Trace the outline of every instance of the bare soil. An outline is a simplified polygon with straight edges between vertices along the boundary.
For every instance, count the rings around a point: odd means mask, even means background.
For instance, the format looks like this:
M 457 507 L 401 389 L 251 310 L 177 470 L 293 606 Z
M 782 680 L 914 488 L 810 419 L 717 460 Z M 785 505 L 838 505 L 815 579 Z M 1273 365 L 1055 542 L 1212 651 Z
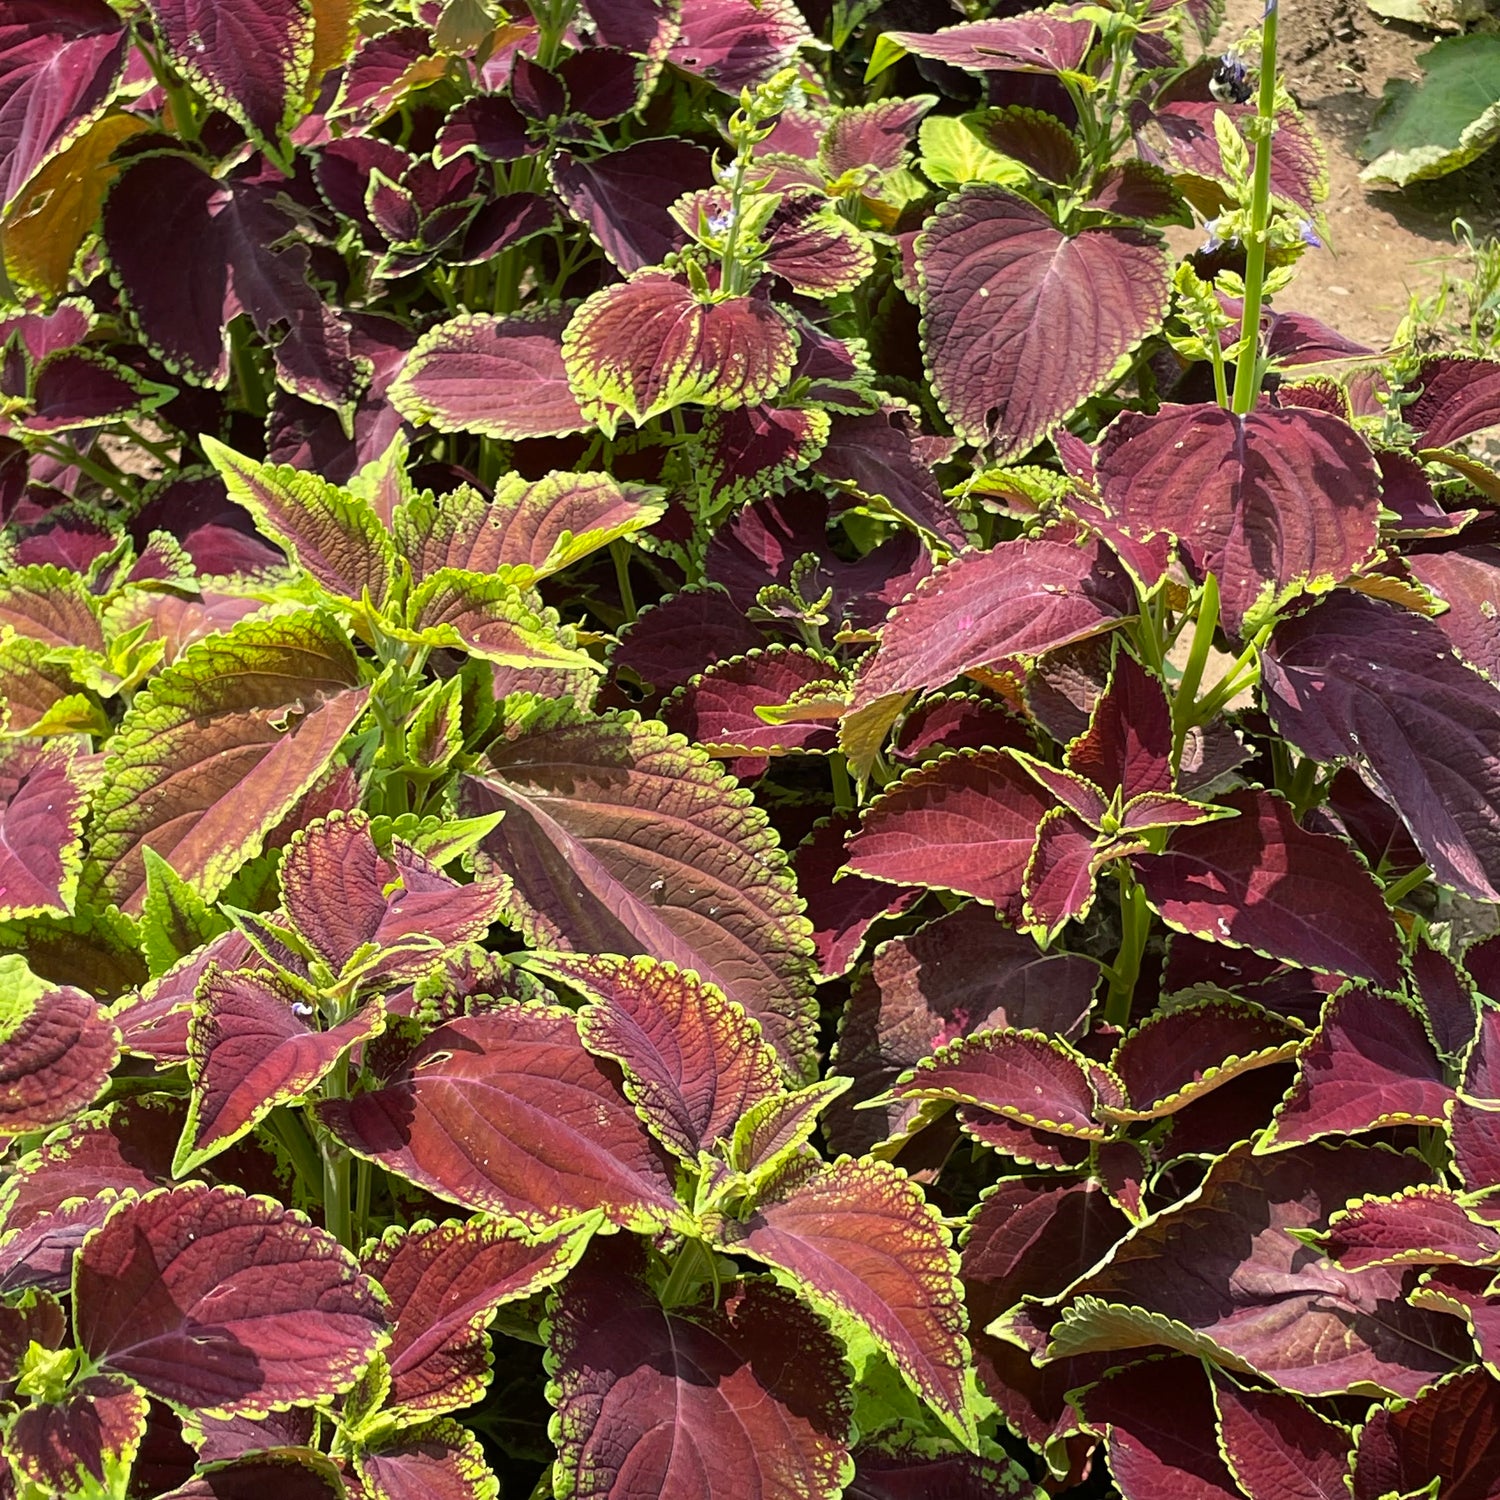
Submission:
M 1330 233 L 1326 248 L 1303 256 L 1295 283 L 1278 300 L 1283 306 L 1311 313 L 1352 337 L 1384 349 L 1406 311 L 1410 292 L 1434 290 L 1454 252 L 1453 219 L 1462 216 L 1479 236 L 1500 233 L 1500 149 L 1493 150 L 1459 173 L 1397 192 L 1375 191 L 1360 184 L 1357 148 L 1369 130 L 1388 78 L 1421 79 L 1416 57 L 1438 39 L 1436 34 L 1378 17 L 1360 0 L 1279 0 L 1279 60 L 1291 92 L 1307 114 L 1327 150 L 1330 191 L 1325 207 Z M 1258 31 L 1264 0 L 1231 0 L 1217 43 L 1224 46 Z

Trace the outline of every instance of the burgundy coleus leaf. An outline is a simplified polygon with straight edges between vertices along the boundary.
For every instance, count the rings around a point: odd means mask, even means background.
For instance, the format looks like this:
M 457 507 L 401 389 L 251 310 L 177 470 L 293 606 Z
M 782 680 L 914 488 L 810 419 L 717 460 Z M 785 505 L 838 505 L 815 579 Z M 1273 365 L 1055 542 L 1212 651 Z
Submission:
M 439 167 L 467 150 L 488 161 L 509 162 L 537 153 L 538 145 L 529 138 L 526 119 L 509 98 L 502 94 L 480 94 L 463 101 L 448 112 L 438 132 L 433 158 Z
M 1413 988 L 1429 1032 L 1440 1054 L 1455 1059 L 1463 1056 L 1475 1039 L 1479 1015 L 1473 990 L 1467 978 L 1452 960 L 1423 941 L 1418 943 L 1409 956 L 1414 983 Z
M 1230 820 L 1181 829 L 1172 835 L 1165 855 L 1136 855 L 1133 863 L 1149 901 L 1172 928 L 1216 942 L 1245 948 L 1311 969 L 1367 979 L 1393 989 L 1399 985 L 1399 948 L 1393 919 L 1369 873 L 1340 838 L 1302 830 L 1286 802 L 1264 791 L 1245 791 L 1227 796 L 1222 803 L 1240 815 Z
M 727 408 L 760 403 L 775 395 L 790 379 L 798 337 L 786 317 L 770 301 L 755 295 L 701 302 L 685 281 L 665 272 L 649 270 L 594 294 L 575 313 L 563 337 L 563 361 L 582 413 L 610 435 L 623 417 L 639 426 L 652 417 L 688 402 Z
M 1486 1369 L 1477 1367 L 1440 1382 L 1413 1399 L 1377 1409 L 1360 1430 L 1350 1489 L 1354 1500 L 1381 1500 L 1387 1496 L 1428 1495 L 1435 1481 L 1444 1500 L 1493 1500 L 1500 1466 L 1500 1385 Z
M 1192 211 L 1164 169 L 1138 159 L 1126 159 L 1109 164 L 1093 181 L 1086 207 L 1126 219 L 1153 225 L 1189 225 L 1192 221 Z
M 713 160 L 707 149 L 681 139 L 645 139 L 585 161 L 562 149 L 552 156 L 549 169 L 554 188 L 571 215 L 589 230 L 614 265 L 626 275 L 660 264 L 686 243 L 686 237 L 668 210 L 685 193 L 713 185 Z
M 763 814 L 747 804 L 743 790 L 710 759 L 660 728 L 623 713 L 590 720 L 558 703 L 488 751 L 484 775 L 461 782 L 460 804 L 466 814 L 504 811 L 505 818 L 480 846 L 514 881 L 513 912 L 532 946 L 631 956 L 642 953 L 694 971 L 743 1006 L 796 1075 L 811 1072 L 816 1054 L 816 1008 L 809 996 L 811 943 L 789 870 Z
M 738 94 L 741 89 L 762 84 L 791 63 L 801 47 L 815 40 L 793 0 L 683 0 L 676 37 L 667 56 L 672 65 L 707 81 L 725 93 Z
M 393 406 L 411 421 L 445 432 L 467 431 L 506 440 L 565 435 L 583 430 L 586 424 L 570 385 L 563 359 L 562 335 L 573 310 L 567 306 L 549 306 L 501 318 L 469 313 L 429 329 L 417 343 L 389 392 Z
M 640 1255 L 613 1249 L 588 1256 L 556 1296 L 546 1327 L 551 1398 L 558 1411 L 557 1488 L 579 1500 L 620 1500 L 647 1493 L 662 1500 L 739 1500 L 750 1486 L 760 1493 L 834 1500 L 845 1480 L 852 1402 L 842 1348 L 804 1302 L 763 1278 L 745 1278 L 725 1288 L 716 1303 L 684 1304 L 666 1311 L 641 1276 Z
M 205 0 L 148 0 L 156 30 L 175 67 L 207 100 L 233 117 L 260 143 L 278 155 L 280 138 L 303 113 L 312 57 L 315 22 L 312 7 L 297 0 L 242 0 L 231 7 L 217 6 Z
M 385 984 L 411 979 L 432 967 L 445 951 L 485 935 L 504 903 L 503 883 L 486 878 L 464 885 L 452 880 L 398 839 L 393 841 L 390 860 L 379 855 L 365 813 L 354 811 L 318 820 L 293 835 L 287 845 L 280 872 L 285 907 L 295 929 L 338 976 L 361 971 Z
M 1421 583 L 1449 604 L 1449 611 L 1437 617 L 1436 623 L 1464 661 L 1484 672 L 1492 682 L 1500 684 L 1500 626 L 1492 616 L 1496 596 L 1500 593 L 1500 547 L 1478 546 L 1460 551 L 1415 555 L 1406 560 L 1412 574 Z
M 1012 748 L 1033 751 L 1036 743 L 1032 728 L 1020 715 L 1000 701 L 971 692 L 928 695 L 904 715 L 891 746 L 893 757 L 908 764 L 928 758 L 924 752 L 951 749 Z
M 1478 900 L 1500 900 L 1500 764 L 1492 753 L 1500 732 L 1500 695 L 1495 686 L 1455 657 L 1438 623 L 1382 603 L 1341 591 L 1300 618 L 1277 626 L 1263 662 L 1263 684 L 1270 714 L 1279 732 L 1304 753 L 1325 761 L 1349 760 L 1369 784 L 1396 808 L 1438 880 Z
M 57 1350 L 66 1342 L 68 1330 L 67 1318 L 60 1299 L 48 1292 L 31 1291 L 0 1304 L 0 1381 L 8 1384 L 16 1379 L 28 1350 L 35 1343 L 45 1350 Z
M 318 1414 L 311 1407 L 296 1407 L 263 1415 L 242 1415 L 215 1417 L 193 1412 L 184 1426 L 184 1436 L 196 1451 L 200 1463 L 213 1464 L 257 1454 L 272 1454 L 290 1448 L 313 1449 L 315 1445 L 315 1422 Z
M 353 1465 L 367 1500 L 496 1500 L 500 1484 L 487 1463 L 479 1438 L 455 1420 L 437 1419 L 397 1431 L 356 1452 Z
M 29 432 L 48 433 L 92 427 L 142 414 L 160 406 L 171 389 L 148 381 L 111 357 L 90 349 L 72 349 L 53 354 L 39 365 L 32 380 L 28 410 L 16 414 L 16 424 Z
M 896 1098 L 933 1100 L 973 1105 L 1032 1129 L 1083 1139 L 1103 1139 L 1105 1131 L 1095 1118 L 1100 1103 L 1085 1060 L 1065 1043 L 1040 1032 L 1007 1028 L 978 1032 L 949 1043 L 922 1061 L 891 1088 Z
M 1444 1080 L 1444 1070 L 1417 1014 L 1400 1001 L 1360 988 L 1352 988 L 1328 1001 L 1320 1028 L 1300 1053 L 1298 1083 L 1280 1107 L 1266 1141 L 1267 1147 L 1303 1143 L 1329 1134 L 1348 1134 L 1400 1124 L 1440 1124 L 1453 1091 Z
M 102 1372 L 126 1375 L 163 1400 L 223 1414 L 319 1400 L 347 1387 L 377 1349 L 387 1328 L 379 1294 L 352 1256 L 329 1235 L 271 1200 L 196 1184 L 121 1203 L 81 1250 L 74 1271 L 74 1321 L 79 1344 Z
M 1117 652 L 1107 688 L 1094 707 L 1087 731 L 1067 746 L 1064 765 L 1112 796 L 1117 790 L 1125 803 L 1145 794 L 1170 792 L 1174 786 L 1171 767 L 1172 733 L 1171 707 L 1160 681 L 1123 650 Z
M 1080 70 L 1094 38 L 1094 22 L 1042 11 L 1033 11 L 1003 19 L 975 22 L 947 27 L 930 34 L 898 31 L 886 33 L 890 40 L 916 55 L 975 72 L 1071 73 Z
M 857 287 L 875 266 L 873 243 L 856 225 L 836 211 L 821 193 L 794 190 L 784 193 L 766 228 L 766 268 L 784 280 L 796 293 L 816 298 L 828 298 Z
M 1003 155 L 1028 167 L 1037 175 L 1059 185 L 1070 185 L 1082 166 L 1079 144 L 1075 135 L 1055 116 L 1020 105 L 1011 105 L 987 113 L 976 124 L 977 132 L 986 144 Z
M 1368 1196 L 1353 1202 L 1331 1217 L 1327 1230 L 1307 1240 L 1344 1270 L 1360 1270 L 1372 1265 L 1485 1265 L 1500 1260 L 1500 1229 L 1469 1212 L 1450 1189 L 1420 1184 L 1386 1197 Z
M 33 975 L 19 955 L 0 956 L 0 1113 L 0 1137 L 47 1128 L 85 1110 L 103 1089 L 119 1056 L 119 1033 L 92 995 L 71 986 L 53 986 Z
M 17 741 L 0 749 L 0 918 L 71 912 L 81 864 L 82 829 L 93 784 L 88 763 L 58 743 Z
M 174 1165 L 174 1176 L 189 1177 L 206 1161 L 253 1129 L 275 1107 L 287 1105 L 310 1093 L 354 1044 L 379 1033 L 386 1017 L 377 1000 L 340 1025 L 321 1031 L 309 1024 L 314 1015 L 305 990 L 268 970 L 225 971 L 212 964 L 200 984 L 189 1039 L 189 1074 L 192 1084 L 189 1113 Z
M 169 480 L 148 492 L 149 497 L 133 519 L 131 531 L 138 547 L 146 545 L 153 530 L 162 530 L 178 539 L 200 573 L 213 577 L 242 574 L 258 576 L 285 569 L 285 559 L 278 549 L 256 536 L 252 518 L 228 499 L 223 482 L 216 474 L 199 473 Z
M 1349 1432 L 1286 1392 L 1240 1387 L 1215 1369 L 1212 1373 L 1220 1450 L 1237 1483 L 1248 1500 L 1346 1500 L 1346 1477 L 1351 1457 Z
M 727 662 L 718 663 L 677 692 L 662 708 L 662 722 L 715 756 L 754 756 L 835 750 L 837 745 L 836 725 L 815 719 L 768 722 L 756 710 L 785 707 L 797 696 L 821 687 L 834 697 L 843 697 L 842 668 L 836 660 L 802 647 L 773 645 Z
M 101 0 L 14 0 L 0 20 L 0 207 L 8 209 L 35 173 L 62 148 L 72 142 L 109 103 L 125 61 L 129 34 L 112 8 Z
M 1202 212 L 1211 215 L 1223 208 L 1228 196 L 1220 185 L 1227 177 L 1213 119 L 1221 111 L 1237 124 L 1254 117 L 1255 106 L 1199 100 L 1173 100 L 1152 109 L 1147 118 L 1160 134 L 1167 163 L 1178 171 L 1177 184 Z M 1292 200 L 1310 215 L 1327 193 L 1326 161 L 1318 137 L 1299 113 L 1290 109 L 1279 116 L 1271 163 L 1271 191 L 1281 198 Z
M 703 429 L 707 472 L 704 478 L 718 499 L 731 502 L 759 496 L 779 486 L 818 458 L 826 444 L 830 423 L 828 414 L 819 410 L 759 404 L 706 414 Z
M 859 825 L 853 812 L 836 812 L 831 818 L 821 821 L 791 857 L 799 891 L 811 922 L 819 972 L 824 979 L 839 977 L 853 966 L 872 924 L 884 915 L 894 915 L 911 904 L 918 894 L 916 888 L 894 889 L 888 884 L 844 872 L 847 836 Z
M 120 1030 L 124 1051 L 167 1065 L 187 1062 L 188 1030 L 196 999 L 196 988 L 211 962 L 230 970 L 251 964 L 256 950 L 238 930 L 223 932 L 184 955 L 136 991 L 128 994 L 111 1009 L 111 1017 Z M 150 923 L 149 908 L 143 907 L 143 918 Z M 173 929 L 185 936 L 185 928 Z M 158 929 L 165 939 L 166 928 Z
M 1118 361 L 1159 326 L 1169 299 L 1169 267 L 1161 245 L 1150 232 L 1133 228 L 1092 228 L 1066 236 L 1040 208 L 1002 188 L 971 184 L 942 204 L 917 241 L 925 360 L 938 401 L 963 439 L 990 447 L 996 459 L 1020 457 L 1104 383 Z M 1055 337 L 1058 327 L 1070 329 L 1066 345 Z
M 579 1016 L 579 1032 L 590 1052 L 613 1059 L 624 1069 L 624 1089 L 651 1132 L 684 1161 L 696 1165 L 699 1153 L 732 1136 L 735 1125 L 752 1106 L 783 1093 L 783 1070 L 775 1050 L 761 1038 L 759 1026 L 718 988 L 690 973 L 648 958 L 548 954 L 532 960 L 530 967 L 582 994 L 590 1002 Z
M 102 652 L 105 646 L 95 604 L 83 579 L 62 569 L 45 565 L 9 568 L 0 584 L 0 626 L 10 626 L 18 635 L 53 648 L 81 646 Z
M 861 830 L 848 841 L 849 868 L 858 874 L 899 885 L 936 887 L 978 897 L 1014 923 L 1023 919 L 1023 881 L 1040 824 L 1052 802 L 1010 755 L 997 750 L 949 754 L 909 772 L 866 809 Z
M 498 1307 L 557 1283 L 573 1267 L 589 1241 L 597 1222 L 591 1219 L 556 1237 L 533 1243 L 481 1218 L 466 1223 L 421 1221 L 409 1229 L 392 1227 L 362 1251 L 361 1262 L 366 1274 L 378 1282 L 390 1301 L 391 1340 L 383 1352 L 391 1382 L 385 1405 L 406 1418 L 438 1415 L 479 1401 L 491 1379 L 491 1354 L 487 1329 Z
M 738 1253 L 748 1255 L 791 1275 L 810 1300 L 862 1324 L 891 1359 L 904 1378 L 960 1439 L 973 1444 L 974 1418 L 964 1399 L 964 1374 L 969 1358 L 962 1294 L 956 1275 L 957 1261 L 939 1215 L 905 1174 L 883 1161 L 842 1159 L 832 1166 L 793 1160 L 758 1197 L 755 1208 L 744 1220 L 724 1220 L 719 1227 L 720 1243 Z
M 1391 1193 L 1429 1177 L 1430 1168 L 1410 1157 L 1350 1143 L 1332 1149 L 1318 1144 L 1267 1158 L 1240 1147 L 1213 1164 L 1200 1190 L 1160 1213 L 1126 1237 L 1106 1263 L 1072 1285 L 1058 1307 L 1043 1309 L 1053 1321 L 1045 1357 L 1052 1359 L 1158 1343 L 1212 1359 L 1230 1369 L 1259 1374 L 1289 1392 L 1313 1396 L 1345 1392 L 1410 1394 L 1472 1359 L 1469 1337 L 1459 1320 L 1413 1308 L 1402 1299 L 1406 1284 L 1398 1267 L 1346 1272 L 1313 1255 L 1290 1231 L 1319 1229 L 1350 1197 L 1367 1192 Z
M 1283 1018 L 1252 1004 L 1221 1000 L 1210 1000 L 1154 1014 L 1122 1041 L 1109 1066 L 1124 1087 L 1126 1103 L 1101 1106 L 1102 1117 L 1119 1120 L 1152 1119 L 1172 1114 L 1241 1075 L 1294 1057 L 1303 1034 Z
M 230 323 L 246 313 L 265 339 L 284 323 L 287 332 L 273 347 L 279 384 L 310 400 L 333 407 L 352 406 L 362 380 L 352 352 L 348 328 L 307 280 L 309 250 L 303 243 L 284 244 L 295 225 L 271 181 L 213 177 L 189 156 L 161 153 L 130 162 L 115 181 L 104 207 L 103 228 L 112 270 L 125 306 L 155 357 L 170 370 L 196 383 L 222 389 L 230 373 Z
M 966 552 L 919 583 L 915 591 L 892 612 L 883 629 L 881 643 L 856 682 L 853 705 L 857 713 L 882 703 L 881 716 L 888 725 L 906 698 L 919 691 L 940 687 L 963 673 L 1017 658 L 1039 657 L 1062 646 L 1108 631 L 1134 610 L 1133 593 L 1121 569 L 1098 543 L 1079 545 L 1052 536 L 1002 542 L 987 552 Z
M 65 1495 L 88 1493 L 92 1483 L 103 1492 L 128 1470 L 146 1428 L 148 1396 L 134 1382 L 117 1375 L 92 1375 L 76 1382 L 56 1401 L 34 1401 L 16 1414 L 4 1447 L 14 1470 L 46 1494 Z
M 855 1477 L 843 1493 L 846 1500 L 917 1500 L 940 1496 L 945 1500 L 993 1500 L 997 1496 L 1013 1492 L 1013 1487 L 1024 1483 L 1014 1461 L 1002 1462 L 998 1456 L 986 1457 L 945 1451 L 925 1452 L 915 1446 L 866 1446 L 855 1450 Z
M 184 1483 L 160 1496 L 158 1500 L 260 1500 L 269 1493 L 281 1500 L 341 1500 L 350 1493 L 341 1483 L 336 1467 L 320 1453 L 308 1452 L 248 1457 L 205 1469 Z
M 1422 393 L 1408 409 L 1408 419 L 1417 434 L 1417 446 L 1423 449 L 1448 448 L 1461 439 L 1500 423 L 1500 363 L 1445 355 L 1425 360 L 1413 383 L 1422 386 Z
M 1097 965 L 1086 957 L 1057 951 L 1042 953 L 1030 939 L 1005 926 L 986 907 L 970 902 L 907 936 L 896 938 L 878 948 L 869 974 L 858 978 L 843 1014 L 832 1066 L 855 1080 L 848 1102 L 836 1105 L 829 1118 L 828 1135 L 837 1150 L 861 1153 L 881 1139 L 899 1135 L 917 1115 L 919 1101 L 893 1101 L 881 1109 L 853 1111 L 848 1105 L 880 1096 L 903 1074 L 943 1045 L 969 1033 L 997 1028 L 1026 1028 L 1061 1036 L 1074 1035 L 1084 1024 L 1099 977 Z
M 884 173 L 902 167 L 921 120 L 938 103 L 935 95 L 920 95 L 904 98 L 887 98 L 835 111 L 814 147 L 820 165 L 828 178 L 834 181 L 868 167 Z
M 1233 633 L 1258 626 L 1298 592 L 1321 592 L 1357 571 L 1369 558 L 1378 540 L 1379 474 L 1367 442 L 1339 417 L 1302 408 L 1257 411 L 1240 417 L 1215 405 L 1168 407 L 1153 415 L 1126 414 L 1112 424 L 1100 444 L 1096 465 L 1102 505 L 1133 538 L 1174 535 L 1197 574 L 1212 572 L 1219 581 L 1222 618 Z
M 195 644 L 137 695 L 110 744 L 101 789 L 94 801 L 85 884 L 132 913 L 140 910 L 145 893 L 144 847 L 147 843 L 208 900 L 219 894 L 240 865 L 260 852 L 266 837 L 328 770 L 345 735 L 364 710 L 368 690 L 356 687 L 360 669 L 346 636 L 330 615 L 301 612 L 260 620 L 250 619 Z
M 1066 807 L 1054 807 L 1044 814 L 1037 827 L 1034 845 L 1023 876 L 1023 919 L 1029 928 L 1052 936 L 1070 920 L 1083 918 L 1092 906 L 1096 877 L 1101 867 L 1119 854 L 1106 838 L 1101 848 L 1095 830 Z
M 1480 1013 L 1478 1030 L 1464 1063 L 1462 1090 L 1466 1096 L 1473 1099 L 1491 1101 L 1500 1100 L 1500 1011 L 1485 1006 Z
M 731 659 L 766 643 L 767 637 L 721 587 L 687 587 L 642 610 L 636 621 L 624 627 L 610 663 L 617 677 L 622 669 L 650 687 L 665 692 L 682 685 L 718 661 Z
M 547 1006 L 509 1005 L 492 1012 L 458 1019 L 432 1030 L 384 1088 L 320 1105 L 323 1121 L 349 1148 L 448 1200 L 483 1209 L 525 1228 L 541 1231 L 569 1218 L 598 1208 L 613 1223 L 658 1229 L 678 1217 L 669 1159 L 645 1130 L 615 1084 L 613 1071 L 585 1051 L 572 1013 Z

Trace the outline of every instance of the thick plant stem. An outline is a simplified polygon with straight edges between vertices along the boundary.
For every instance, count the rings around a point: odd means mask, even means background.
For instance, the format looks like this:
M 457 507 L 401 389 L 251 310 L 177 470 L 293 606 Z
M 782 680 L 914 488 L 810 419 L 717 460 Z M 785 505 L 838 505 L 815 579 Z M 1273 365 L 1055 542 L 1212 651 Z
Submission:
M 1246 416 L 1253 408 L 1259 395 L 1261 371 L 1259 328 L 1264 289 L 1270 209 L 1270 191 L 1276 88 L 1277 0 L 1269 0 L 1263 23 L 1257 115 L 1258 132 L 1255 141 L 1251 206 L 1251 223 L 1246 242 L 1245 296 L 1243 305 L 1240 346 L 1232 404 L 1233 413 Z
M 353 1250 L 358 1248 L 353 1237 L 351 1182 L 351 1157 L 348 1151 L 328 1133 L 320 1133 L 319 1143 L 323 1161 L 323 1200 L 325 1229 L 347 1248 Z M 329 1076 L 324 1089 L 324 1098 L 346 1097 L 348 1086 L 348 1058 L 341 1058 Z
M 1215 575 L 1208 573 L 1200 590 L 1192 644 L 1173 700 L 1173 731 L 1172 764 L 1174 771 L 1179 770 L 1186 737 L 1196 721 L 1197 696 L 1219 620 L 1219 593 Z
M 1119 880 L 1122 929 L 1121 945 L 1111 972 L 1104 1013 L 1104 1021 L 1122 1028 L 1128 1026 L 1135 989 L 1150 928 L 1150 912 L 1143 890 L 1136 882 L 1128 864 L 1122 861 L 1116 867 Z

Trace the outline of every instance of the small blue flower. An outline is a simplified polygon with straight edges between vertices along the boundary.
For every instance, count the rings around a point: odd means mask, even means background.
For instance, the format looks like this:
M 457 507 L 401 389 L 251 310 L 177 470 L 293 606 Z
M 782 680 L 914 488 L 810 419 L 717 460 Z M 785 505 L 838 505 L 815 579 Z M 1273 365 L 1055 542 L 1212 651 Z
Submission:
M 706 226 L 709 232 L 716 236 L 722 236 L 726 234 L 732 225 L 734 218 L 733 211 L 727 208 L 717 213 L 711 214 L 706 218 Z
M 1323 248 L 1323 242 L 1317 233 L 1314 225 L 1311 220 L 1301 219 L 1298 228 L 1299 237 L 1304 244 L 1312 248 Z
M 1217 215 L 1214 219 L 1205 222 L 1204 227 L 1208 237 L 1200 248 L 1200 254 L 1211 254 L 1222 248 L 1225 242 L 1219 236 L 1217 230 L 1222 219 Z

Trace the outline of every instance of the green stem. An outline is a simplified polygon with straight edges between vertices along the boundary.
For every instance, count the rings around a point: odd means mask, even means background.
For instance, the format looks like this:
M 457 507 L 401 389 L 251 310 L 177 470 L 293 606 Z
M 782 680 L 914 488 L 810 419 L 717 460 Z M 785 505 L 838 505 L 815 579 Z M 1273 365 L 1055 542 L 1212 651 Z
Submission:
M 349 1152 L 328 1133 L 322 1132 L 319 1143 L 323 1161 L 323 1200 L 325 1229 L 350 1251 L 359 1249 L 353 1238 L 351 1192 L 351 1158 Z M 346 1057 L 340 1059 L 328 1077 L 323 1090 L 323 1098 L 341 1098 L 347 1096 L 348 1078 L 348 1061 Z
M 610 542 L 610 547 L 621 604 L 627 624 L 636 621 L 638 611 L 629 572 L 630 554 L 630 545 L 621 538 Z
M 1219 620 L 1219 592 L 1215 575 L 1208 573 L 1200 591 L 1192 643 L 1173 701 L 1173 733 L 1172 766 L 1179 770 L 1186 736 L 1196 722 L 1196 700 Z
M 1430 868 L 1425 862 L 1386 888 L 1383 893 L 1383 898 L 1388 907 L 1394 908 L 1404 897 L 1427 880 L 1431 874 Z
M 166 96 L 170 108 L 173 126 L 180 138 L 187 142 L 197 141 L 202 124 L 194 106 L 194 96 L 188 88 L 153 50 L 141 45 L 137 38 L 137 45 Z
M 302 1184 L 310 1194 L 317 1194 L 322 1180 L 322 1165 L 317 1148 L 300 1120 L 295 1114 L 284 1109 L 275 1109 L 267 1117 L 265 1123 L 268 1131 L 287 1153 Z
M 137 494 L 124 479 L 72 445 L 58 440 L 43 439 L 33 445 L 36 449 L 71 467 L 75 467 L 111 493 L 128 502 L 134 502 Z
M 669 1311 L 675 1307 L 696 1300 L 699 1287 L 712 1277 L 712 1253 L 699 1239 L 691 1238 L 684 1241 L 678 1252 L 660 1299 L 662 1307 Z
M 1270 209 L 1270 188 L 1276 93 L 1277 6 L 1272 0 L 1263 19 L 1257 118 L 1260 126 L 1255 142 L 1251 205 L 1251 222 L 1246 244 L 1245 294 L 1241 325 L 1241 342 L 1231 410 L 1240 416 L 1250 413 L 1258 397 L 1262 372 L 1259 332 L 1264 289 Z
M 848 771 L 846 758 L 842 752 L 833 752 L 829 758 L 832 787 L 836 808 L 841 811 L 854 811 L 857 805 L 854 789 Z
M 1103 1020 L 1122 1028 L 1128 1027 L 1135 989 L 1150 928 L 1150 910 L 1146 903 L 1144 890 L 1136 883 L 1128 863 L 1120 861 L 1115 865 L 1120 887 L 1120 907 L 1122 927 L 1121 946 L 1111 970 Z

